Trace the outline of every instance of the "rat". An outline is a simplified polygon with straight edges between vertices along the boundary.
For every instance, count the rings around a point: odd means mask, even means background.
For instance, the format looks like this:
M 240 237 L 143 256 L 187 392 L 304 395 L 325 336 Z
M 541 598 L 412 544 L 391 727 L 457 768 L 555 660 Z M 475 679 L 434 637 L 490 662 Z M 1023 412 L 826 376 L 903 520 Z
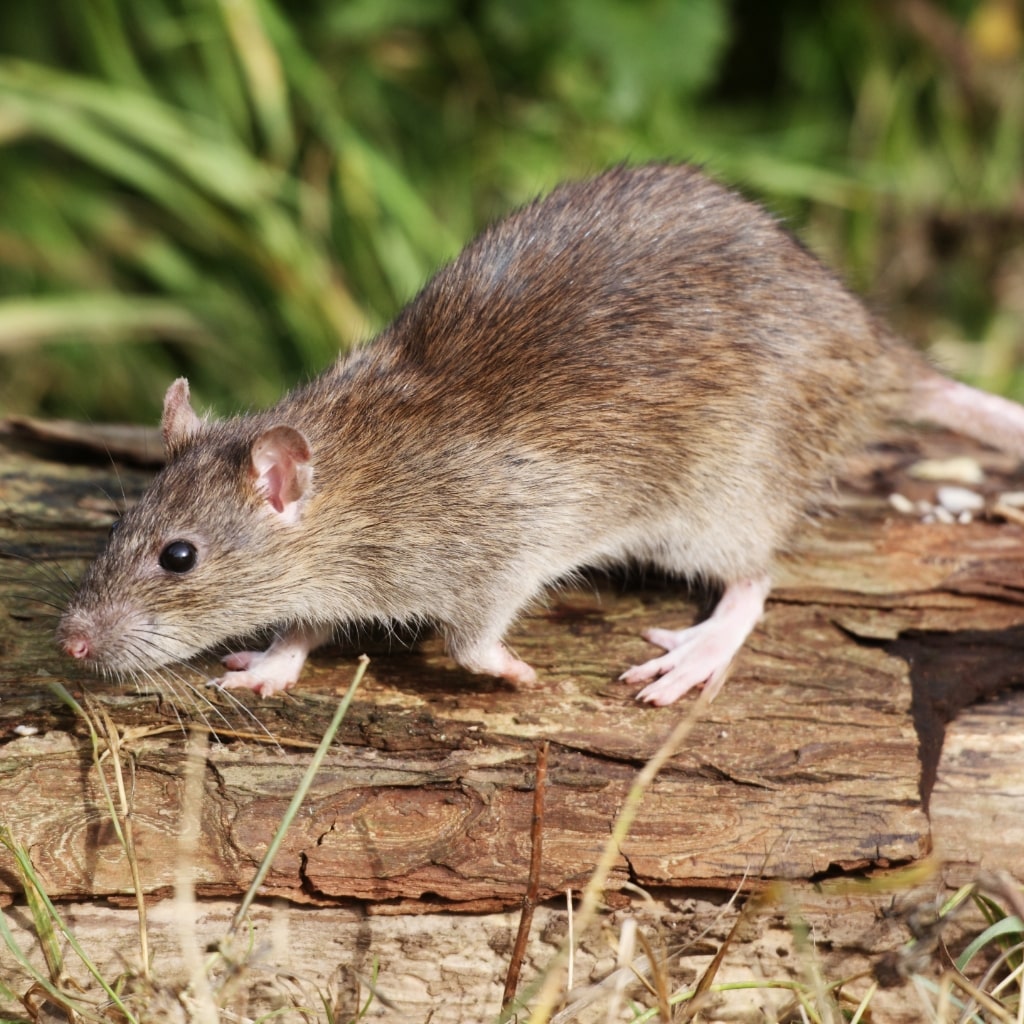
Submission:
M 57 637 L 66 654 L 110 675 L 131 676 L 181 662 L 231 639 L 265 632 L 273 638 L 266 650 L 230 653 L 221 685 L 275 694 L 296 683 L 308 652 L 356 621 L 431 623 L 441 630 L 449 655 L 465 669 L 525 684 L 537 677 L 502 640 L 518 614 L 549 587 L 587 567 L 639 564 L 715 587 L 722 593 L 710 617 L 685 629 L 651 629 L 644 637 L 665 652 L 621 674 L 643 700 L 662 706 L 701 686 L 713 698 L 764 610 L 774 562 L 846 455 L 866 445 L 890 419 L 933 421 L 1024 456 L 1024 407 L 949 379 L 886 327 L 766 210 L 684 163 L 616 167 L 589 180 L 565 184 L 492 225 L 434 276 L 381 334 L 266 410 L 216 421 L 196 415 L 185 378 L 167 390 L 161 426 L 168 462 L 137 505 L 124 514 L 61 617 Z

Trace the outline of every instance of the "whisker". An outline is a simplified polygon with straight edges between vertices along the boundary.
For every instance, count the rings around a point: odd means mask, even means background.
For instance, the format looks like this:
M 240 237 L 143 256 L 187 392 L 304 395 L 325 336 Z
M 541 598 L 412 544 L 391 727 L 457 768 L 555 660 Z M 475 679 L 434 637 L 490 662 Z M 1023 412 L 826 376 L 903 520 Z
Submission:
M 279 741 L 249 706 L 231 691 L 216 684 L 216 680 L 211 680 L 218 694 L 227 700 L 234 710 L 250 723 L 256 730 L 267 738 L 276 750 L 283 751 Z M 228 720 L 224 715 L 206 696 L 199 693 L 190 683 L 186 685 L 211 706 L 228 726 Z
M 69 597 L 76 590 L 76 585 L 59 562 L 54 562 L 11 551 L 0 551 L 0 559 L 10 559 L 28 564 L 50 585 L 59 588 L 58 592 Z M 8 576 L 3 578 L 13 582 L 34 583 L 41 586 L 40 580 L 33 580 L 29 577 L 18 577 Z
M 46 563 L 48 570 L 52 573 L 51 577 L 54 581 L 62 586 L 66 584 L 72 594 L 77 588 L 76 582 L 60 562 L 54 563 Z
M 11 592 L 11 596 L 20 600 L 37 604 L 52 608 L 59 613 L 63 613 L 67 603 L 62 601 L 58 604 L 56 600 L 47 600 L 41 597 L 37 597 L 27 592 Z M 42 592 L 55 599 L 61 596 L 52 593 L 44 588 L 40 588 Z M 19 582 L 4 577 L 0 577 L 0 581 L 5 582 Z
M 97 487 L 104 499 L 108 502 L 112 509 L 116 510 L 118 515 L 122 514 L 127 504 L 127 500 L 124 494 L 124 488 L 121 484 L 119 474 L 117 478 L 122 492 L 122 500 L 115 499 L 105 487 L 97 485 Z M 116 466 L 114 466 L 115 471 L 116 473 Z
M 218 696 L 228 701 L 233 711 L 237 712 L 258 732 L 265 736 L 278 751 L 282 749 L 277 739 L 247 704 L 232 692 L 218 685 L 215 679 L 209 679 L 202 688 L 183 676 L 174 668 L 167 666 L 163 669 L 183 688 L 193 695 L 195 699 L 212 712 L 214 716 L 222 722 L 224 728 L 233 731 L 237 731 L 237 724 L 232 722 L 217 704 L 211 701 L 205 689 L 212 686 Z M 196 710 L 210 731 L 216 736 L 216 728 L 202 710 L 198 706 Z
M 157 693 L 159 704 L 163 705 L 165 688 L 163 683 L 156 676 L 152 670 L 144 670 L 141 674 L 148 682 L 151 689 Z M 167 701 L 183 736 L 187 740 L 187 727 L 176 704 L 172 701 Z M 133 680 L 137 694 L 140 689 L 138 679 Z
M 174 654 L 172 643 L 181 644 L 169 633 L 162 633 L 150 625 L 144 634 L 136 634 L 131 637 L 131 641 L 137 645 L 146 645 L 159 656 L 168 660 L 181 660 L 180 656 Z M 138 653 L 143 649 L 136 646 L 134 653 Z M 151 654 L 147 661 L 153 660 Z M 170 646 L 164 642 L 171 642 Z
M 171 652 L 162 641 L 167 639 L 151 628 L 147 633 L 131 637 L 125 651 L 126 659 L 132 663 L 137 674 L 144 676 L 158 692 L 170 690 L 172 694 L 184 703 L 189 703 L 210 731 L 216 736 L 217 728 L 202 709 L 207 707 L 215 718 L 222 722 L 225 729 L 236 728 L 222 710 L 204 693 L 202 688 L 185 677 L 176 666 L 186 664 L 178 658 L 155 669 L 151 667 L 152 651 L 163 657 Z M 236 711 L 277 748 L 281 749 L 277 740 L 255 713 L 239 697 L 217 685 L 217 693 L 224 697 Z M 197 703 L 185 701 L 184 692 L 190 693 Z M 216 685 L 216 680 L 209 681 Z
M 51 601 L 24 595 L 18 595 L 25 601 L 33 604 L 40 605 L 45 608 L 53 609 L 52 613 L 35 613 L 32 617 L 37 618 L 58 621 L 63 614 L 65 606 Z
M 142 696 L 146 693 L 154 693 L 160 703 L 168 705 L 183 736 L 187 738 L 188 724 L 182 713 L 185 706 L 191 707 L 209 731 L 216 737 L 216 730 L 201 708 L 184 698 L 182 690 L 194 688 L 171 668 L 161 670 L 140 666 L 134 674 L 126 676 L 122 673 L 117 673 L 121 678 L 122 685 L 131 685 L 137 695 Z M 224 718 L 225 726 L 230 726 L 228 720 Z M 209 706 L 210 701 L 202 701 Z
M 129 503 L 123 479 L 120 471 L 120 467 L 109 451 L 108 448 L 108 455 L 111 459 L 111 464 L 121 496 L 120 508 L 122 512 L 129 507 Z M 114 503 L 117 508 L 117 503 Z

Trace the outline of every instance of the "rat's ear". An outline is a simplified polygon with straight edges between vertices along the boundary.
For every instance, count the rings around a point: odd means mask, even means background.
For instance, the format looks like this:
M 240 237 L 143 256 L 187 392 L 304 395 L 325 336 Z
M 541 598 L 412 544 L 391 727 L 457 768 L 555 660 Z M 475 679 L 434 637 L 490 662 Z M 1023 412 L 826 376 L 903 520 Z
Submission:
M 312 479 L 311 452 L 307 441 L 303 434 L 290 426 L 276 425 L 265 431 L 256 438 L 252 445 L 250 473 L 259 491 L 273 510 L 287 522 L 297 522 L 304 497 L 308 494 Z
M 183 377 L 174 381 L 165 394 L 161 427 L 163 439 L 168 456 L 185 446 L 189 439 L 199 431 L 202 422 L 191 407 L 188 380 Z

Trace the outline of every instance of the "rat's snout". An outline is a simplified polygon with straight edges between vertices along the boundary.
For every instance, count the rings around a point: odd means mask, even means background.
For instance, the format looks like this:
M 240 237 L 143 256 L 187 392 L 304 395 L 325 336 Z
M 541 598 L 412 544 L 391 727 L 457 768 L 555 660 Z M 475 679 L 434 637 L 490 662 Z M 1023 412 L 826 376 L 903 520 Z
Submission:
M 158 627 L 151 618 L 117 601 L 98 609 L 92 605 L 92 596 L 87 594 L 87 602 L 77 602 L 66 610 L 57 628 L 55 639 L 58 650 L 95 671 L 110 676 L 128 676 L 140 672 L 146 672 L 172 661 L 183 661 L 199 651 L 174 636 L 172 627 L 165 622 Z
M 92 658 L 96 652 L 95 633 L 80 613 L 69 609 L 65 613 L 56 631 L 56 639 L 58 647 L 67 655 L 77 660 L 84 660 Z
M 73 658 L 81 660 L 89 657 L 92 648 L 89 639 L 81 633 L 66 635 L 61 639 L 60 644 L 66 654 Z
M 77 658 L 81 659 L 89 656 L 90 647 L 89 642 L 85 637 L 81 636 L 64 637 L 60 642 L 60 646 L 65 649 L 65 653 Z

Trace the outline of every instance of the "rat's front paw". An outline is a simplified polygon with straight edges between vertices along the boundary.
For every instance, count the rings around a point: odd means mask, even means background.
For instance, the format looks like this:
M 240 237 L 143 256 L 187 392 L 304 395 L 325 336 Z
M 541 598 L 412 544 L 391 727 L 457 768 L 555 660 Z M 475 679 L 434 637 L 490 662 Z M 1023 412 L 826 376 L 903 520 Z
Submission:
M 265 652 L 242 651 L 227 655 L 221 660 L 230 669 L 224 676 L 210 681 L 224 689 L 251 689 L 263 697 L 269 697 L 290 687 L 297 681 L 305 660 L 305 654 L 294 650 L 275 649 L 273 646 Z
M 229 670 L 221 679 L 211 681 L 225 689 L 242 688 L 252 689 L 264 697 L 283 691 L 293 685 L 298 679 L 309 651 L 327 640 L 331 631 L 325 626 L 295 627 L 279 635 L 265 652 L 244 651 L 228 654 L 222 660 Z
M 251 670 L 226 672 L 222 677 L 209 680 L 212 684 L 224 689 L 251 689 L 263 697 L 268 697 L 287 689 L 297 681 L 298 673 L 290 675 L 269 671 L 261 665 Z

